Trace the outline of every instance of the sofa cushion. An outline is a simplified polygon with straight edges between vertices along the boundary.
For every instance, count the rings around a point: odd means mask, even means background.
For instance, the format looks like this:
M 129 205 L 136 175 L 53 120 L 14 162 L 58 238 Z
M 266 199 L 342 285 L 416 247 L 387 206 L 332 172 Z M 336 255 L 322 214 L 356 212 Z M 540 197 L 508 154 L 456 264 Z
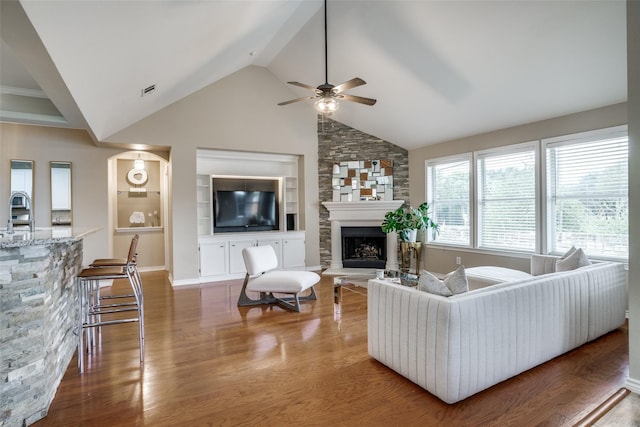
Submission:
M 447 297 L 457 294 L 463 293 L 468 291 L 468 286 L 464 266 L 460 266 L 458 269 L 446 275 L 444 279 L 441 280 L 432 274 L 424 270 L 421 273 L 418 284 L 418 288 L 419 290 Z
M 466 274 L 469 289 L 473 290 L 501 283 L 514 281 L 529 278 L 532 276 L 525 272 L 518 270 L 494 266 L 480 266 L 466 269 Z
M 556 272 L 568 271 L 577 269 L 578 268 L 586 266 L 591 265 L 591 263 L 586 255 L 581 248 L 575 250 L 565 257 L 561 258 L 556 261 Z

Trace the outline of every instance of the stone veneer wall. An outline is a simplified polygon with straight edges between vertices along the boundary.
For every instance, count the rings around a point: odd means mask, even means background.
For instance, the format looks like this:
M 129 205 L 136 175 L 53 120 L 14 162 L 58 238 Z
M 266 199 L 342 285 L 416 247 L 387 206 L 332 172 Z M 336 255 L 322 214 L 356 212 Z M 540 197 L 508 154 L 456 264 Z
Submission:
M 404 200 L 409 205 L 409 183 L 408 150 L 325 117 L 318 116 L 318 152 L 319 194 L 320 202 L 332 201 L 333 193 L 331 180 L 332 176 L 332 169 L 334 162 L 345 161 L 384 159 L 389 159 L 393 161 L 393 177 L 394 183 L 393 200 Z M 325 206 L 320 205 L 320 227 L 320 255 L 322 268 L 327 268 L 331 262 L 331 225 L 328 219 L 329 213 Z
M 75 331 L 77 324 L 77 292 L 74 280 L 82 266 L 82 240 L 77 240 L 4 248 L 0 250 L 0 397 L 0 425 L 13 426 L 29 425 L 46 416 L 59 384 L 78 346 Z

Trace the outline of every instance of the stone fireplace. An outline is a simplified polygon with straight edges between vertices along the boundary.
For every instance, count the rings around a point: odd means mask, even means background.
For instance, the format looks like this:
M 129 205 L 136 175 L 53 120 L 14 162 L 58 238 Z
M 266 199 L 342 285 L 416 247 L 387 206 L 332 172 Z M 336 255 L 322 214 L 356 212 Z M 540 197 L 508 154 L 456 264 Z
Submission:
M 403 204 L 403 200 L 385 201 L 341 202 L 322 202 L 329 212 L 329 220 L 331 224 L 331 265 L 323 274 L 334 275 L 362 272 L 367 269 L 384 268 L 390 270 L 398 270 L 397 247 L 397 238 L 395 233 L 390 233 L 384 240 L 384 247 L 379 256 L 386 256 L 386 264 L 379 263 L 374 266 L 357 259 L 344 263 L 343 258 L 343 229 L 348 230 L 346 234 L 358 234 L 365 229 L 379 229 L 386 213 L 399 207 Z M 360 242 L 354 250 L 359 249 L 359 253 L 365 255 L 361 258 L 372 258 L 371 254 L 372 250 L 361 236 Z

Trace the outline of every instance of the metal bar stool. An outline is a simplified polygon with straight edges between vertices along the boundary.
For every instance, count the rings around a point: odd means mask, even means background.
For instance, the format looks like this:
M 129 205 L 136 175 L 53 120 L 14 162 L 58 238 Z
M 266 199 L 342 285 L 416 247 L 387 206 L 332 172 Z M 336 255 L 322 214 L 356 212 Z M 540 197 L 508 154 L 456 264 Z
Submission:
M 132 264 L 135 269 L 135 273 L 137 280 L 141 287 L 141 281 L 137 267 L 137 252 L 136 252 L 139 235 L 135 234 L 131 241 L 128 254 L 128 258 L 106 258 L 96 259 L 88 266 L 96 268 L 113 267 L 126 267 L 131 264 Z M 130 298 L 135 296 L 132 294 L 125 294 L 123 295 L 112 295 L 101 297 L 103 299 Z M 142 290 L 140 286 L 139 292 L 142 294 Z
M 124 266 L 114 266 L 92 267 L 84 269 L 77 275 L 79 309 L 78 332 L 78 364 L 80 373 L 84 373 L 84 357 L 85 347 L 88 352 L 95 343 L 95 332 L 103 326 L 125 323 L 139 322 L 140 363 L 144 362 L 144 309 L 142 283 L 136 264 L 136 258 L 137 234 L 132 241 L 126 261 Z M 103 280 L 114 280 L 117 279 L 125 279 L 131 284 L 132 294 L 101 296 L 99 282 Z M 137 316 L 129 318 L 118 318 L 103 320 L 102 316 L 131 311 L 137 312 Z M 119 303 L 103 304 L 102 300 L 126 298 L 128 299 Z

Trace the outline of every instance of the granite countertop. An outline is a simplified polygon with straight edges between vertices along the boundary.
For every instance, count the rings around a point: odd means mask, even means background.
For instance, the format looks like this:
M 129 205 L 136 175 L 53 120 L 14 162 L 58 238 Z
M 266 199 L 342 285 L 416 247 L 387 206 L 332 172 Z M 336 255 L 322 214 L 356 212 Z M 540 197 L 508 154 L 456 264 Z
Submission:
M 13 234 L 7 234 L 5 229 L 0 229 L 0 248 L 11 248 L 48 243 L 66 241 L 74 241 L 85 237 L 102 229 L 104 227 L 88 228 L 81 229 L 74 227 L 60 227 L 36 228 L 34 232 L 30 232 L 27 227 L 16 227 Z

